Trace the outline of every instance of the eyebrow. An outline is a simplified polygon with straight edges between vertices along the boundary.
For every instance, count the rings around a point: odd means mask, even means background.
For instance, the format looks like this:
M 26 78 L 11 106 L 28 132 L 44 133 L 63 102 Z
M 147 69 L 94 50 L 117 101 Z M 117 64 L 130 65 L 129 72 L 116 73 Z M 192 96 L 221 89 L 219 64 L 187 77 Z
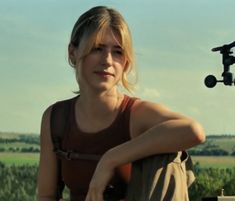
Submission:
M 118 49 L 124 49 L 119 45 L 113 45 L 115 46 L 111 46 Z M 109 46 L 108 45 L 100 43 L 99 45 L 98 43 L 98 46 L 105 47 Z

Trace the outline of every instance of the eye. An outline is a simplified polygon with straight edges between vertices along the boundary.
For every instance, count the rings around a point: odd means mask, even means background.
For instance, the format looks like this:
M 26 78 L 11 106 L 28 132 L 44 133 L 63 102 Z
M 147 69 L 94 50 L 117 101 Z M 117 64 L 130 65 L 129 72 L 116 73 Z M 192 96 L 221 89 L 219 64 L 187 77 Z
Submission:
M 121 50 L 114 50 L 114 53 L 121 56 L 123 55 L 123 51 Z
M 99 47 L 96 47 L 92 48 L 92 52 L 99 52 L 103 50 L 103 48 L 98 46 Z

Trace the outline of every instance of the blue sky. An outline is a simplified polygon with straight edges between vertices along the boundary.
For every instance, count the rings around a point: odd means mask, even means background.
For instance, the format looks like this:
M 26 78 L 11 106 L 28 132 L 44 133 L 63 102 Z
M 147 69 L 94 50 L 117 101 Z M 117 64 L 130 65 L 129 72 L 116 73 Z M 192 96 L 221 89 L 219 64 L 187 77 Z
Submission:
M 234 24 L 235 16 L 235 0 L 199 0 L 195 1 L 185 0 L 125 0 L 108 1 L 64 0 L 1 0 L 0 5 L 0 89 L 1 93 L 0 104 L 0 131 L 8 131 L 30 133 L 39 133 L 42 113 L 48 106 L 56 101 L 74 96 L 73 92 L 77 89 L 74 73 L 67 61 L 67 45 L 72 28 L 79 15 L 93 6 L 100 5 L 106 5 L 118 9 L 126 19 L 132 31 L 139 79 L 135 95 L 147 100 L 162 103 L 177 112 L 181 112 L 198 120 L 204 127 L 207 134 L 219 134 L 230 133 L 235 134 L 235 126 L 234 122 L 235 116 L 235 87 L 228 87 L 221 84 L 212 89 L 206 88 L 203 84 L 204 79 L 209 73 L 220 77 L 222 70 L 221 57 L 219 53 L 211 52 L 211 48 L 235 41 L 235 28 Z M 230 70 L 234 71 L 232 66 Z

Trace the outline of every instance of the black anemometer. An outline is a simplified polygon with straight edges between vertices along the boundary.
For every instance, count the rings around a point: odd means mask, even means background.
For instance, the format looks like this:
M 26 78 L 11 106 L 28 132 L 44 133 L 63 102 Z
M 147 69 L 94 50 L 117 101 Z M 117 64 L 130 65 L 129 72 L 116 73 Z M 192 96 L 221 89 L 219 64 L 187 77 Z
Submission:
M 209 75 L 205 78 L 204 82 L 205 84 L 208 88 L 212 88 L 216 86 L 217 82 L 222 82 L 225 84 L 223 85 L 228 85 L 230 86 L 234 84 L 235 84 L 235 80 L 233 79 L 233 75 L 230 71 L 230 65 L 233 65 L 235 62 L 235 57 L 230 54 L 234 53 L 230 50 L 234 47 L 235 47 L 235 41 L 229 44 L 226 44 L 222 46 L 218 47 L 212 49 L 213 52 L 220 51 L 220 52 L 222 55 L 223 71 L 222 75 L 223 79 L 218 81 L 214 75 Z

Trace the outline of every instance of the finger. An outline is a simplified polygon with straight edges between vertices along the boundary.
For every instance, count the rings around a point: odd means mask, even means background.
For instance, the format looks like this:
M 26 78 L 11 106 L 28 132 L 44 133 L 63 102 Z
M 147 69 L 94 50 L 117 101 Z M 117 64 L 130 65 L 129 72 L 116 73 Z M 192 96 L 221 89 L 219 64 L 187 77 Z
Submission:
M 99 193 L 97 196 L 97 201 L 104 201 L 103 197 L 103 193 Z
M 91 201 L 89 194 L 88 193 L 85 199 L 85 201 Z
M 99 192 L 100 191 L 95 190 L 91 192 L 90 195 L 91 201 L 103 201 L 103 198 Z
M 94 189 L 92 192 L 91 190 L 91 201 L 98 201 L 97 198 L 97 193 Z
M 93 189 L 89 189 L 86 197 L 85 201 L 97 201 L 96 196 L 96 191 Z

